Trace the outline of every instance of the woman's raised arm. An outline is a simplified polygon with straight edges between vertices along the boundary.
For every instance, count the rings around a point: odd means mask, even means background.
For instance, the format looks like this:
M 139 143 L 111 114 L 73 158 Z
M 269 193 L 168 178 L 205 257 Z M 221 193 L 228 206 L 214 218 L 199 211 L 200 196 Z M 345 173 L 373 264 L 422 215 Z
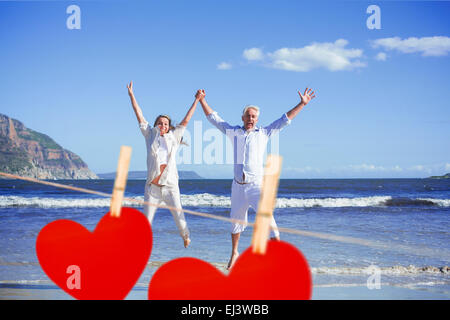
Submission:
M 139 123 L 139 124 L 145 122 L 145 117 L 144 119 L 142 111 L 137 102 L 134 96 L 133 89 L 133 83 L 131 80 L 130 84 L 127 85 L 128 91 L 132 105 L 134 111 L 136 116 Z
M 194 113 L 198 103 L 200 99 L 199 90 L 198 90 L 193 103 L 187 113 L 183 120 L 180 123 L 181 126 L 182 124 L 185 128 L 186 127 L 191 118 Z

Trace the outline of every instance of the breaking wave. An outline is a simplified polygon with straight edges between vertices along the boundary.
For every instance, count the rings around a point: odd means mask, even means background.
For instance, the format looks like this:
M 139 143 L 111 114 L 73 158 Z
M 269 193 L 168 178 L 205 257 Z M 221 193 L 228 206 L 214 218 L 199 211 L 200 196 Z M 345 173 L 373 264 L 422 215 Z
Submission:
M 379 267 L 377 270 L 383 275 L 401 276 L 416 275 L 422 275 L 426 274 L 431 275 L 443 275 L 450 276 L 450 267 L 448 266 L 439 267 L 433 266 L 413 266 L 415 265 L 404 266 L 396 265 L 398 266 L 384 267 Z M 356 275 L 373 274 L 375 269 L 368 267 L 318 267 L 314 268 L 314 267 L 310 270 L 314 274 L 342 275 Z
M 412 199 L 408 198 L 393 198 L 390 196 L 372 196 L 368 197 L 342 198 L 277 198 L 276 208 L 301 208 L 324 207 L 334 208 L 337 207 L 369 207 L 386 206 L 391 207 L 422 206 L 450 207 L 450 199 L 443 199 L 421 198 Z M 0 196 L 0 208 L 28 207 L 51 208 L 97 208 L 110 206 L 110 198 L 57 198 L 35 197 L 7 196 Z M 181 201 L 183 206 L 198 207 L 225 207 L 229 208 L 231 205 L 231 200 L 229 196 L 216 195 L 207 193 L 187 195 L 181 194 Z M 140 207 L 141 205 L 137 203 L 129 201 L 125 201 L 123 205 L 133 207 Z M 143 201 L 143 196 L 137 196 L 132 199 Z

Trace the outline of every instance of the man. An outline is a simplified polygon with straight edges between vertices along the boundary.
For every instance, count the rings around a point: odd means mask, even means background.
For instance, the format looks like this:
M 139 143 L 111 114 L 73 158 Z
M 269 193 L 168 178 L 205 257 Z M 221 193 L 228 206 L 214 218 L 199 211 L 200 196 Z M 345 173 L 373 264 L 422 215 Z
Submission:
M 232 219 L 239 220 L 247 222 L 247 216 L 248 208 L 252 207 L 256 212 L 258 204 L 263 176 L 263 166 L 264 154 L 269 137 L 274 133 L 280 130 L 290 123 L 291 121 L 309 101 L 315 97 L 314 92 L 310 89 L 306 88 L 303 95 L 298 91 L 301 100 L 296 106 L 286 113 L 280 118 L 268 126 L 264 127 L 256 127 L 259 116 L 259 107 L 253 105 L 249 105 L 244 108 L 242 116 L 243 126 L 232 126 L 223 120 L 208 104 L 205 97 L 206 95 L 204 90 L 199 90 L 197 94 L 207 119 L 223 133 L 229 137 L 233 145 L 234 153 L 234 178 L 232 186 L 231 199 L 231 208 L 230 215 Z M 231 269 L 239 255 L 238 246 L 241 232 L 245 230 L 245 224 L 239 223 L 233 223 L 231 232 L 232 244 L 232 251 L 227 270 Z M 276 223 L 272 216 L 271 227 L 271 238 L 279 241 L 279 234 Z

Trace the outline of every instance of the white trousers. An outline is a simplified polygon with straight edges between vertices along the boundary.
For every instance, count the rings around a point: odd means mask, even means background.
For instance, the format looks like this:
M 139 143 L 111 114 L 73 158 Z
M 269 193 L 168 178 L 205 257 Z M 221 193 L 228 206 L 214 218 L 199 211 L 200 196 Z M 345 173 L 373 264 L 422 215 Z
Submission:
M 153 184 L 146 183 L 145 189 L 144 200 L 146 202 L 157 205 L 164 204 L 168 206 L 173 207 L 180 210 L 170 209 L 170 211 L 175 221 L 177 227 L 179 231 L 182 238 L 185 239 L 189 238 L 189 231 L 182 208 L 181 203 L 180 194 L 178 186 L 175 187 L 171 186 L 164 186 L 160 187 Z M 145 204 L 144 207 L 144 213 L 147 217 L 151 225 L 155 214 L 158 207 Z
M 261 190 L 261 185 L 258 183 L 254 183 L 240 184 L 233 180 L 232 186 L 231 197 L 231 211 L 230 213 L 231 219 L 241 220 L 247 222 L 248 220 L 248 210 L 250 206 L 256 211 L 257 211 Z M 246 228 L 246 224 L 232 223 L 232 229 L 231 233 L 235 234 L 243 232 Z M 272 215 L 271 228 L 271 237 L 279 237 L 279 232 L 274 218 Z

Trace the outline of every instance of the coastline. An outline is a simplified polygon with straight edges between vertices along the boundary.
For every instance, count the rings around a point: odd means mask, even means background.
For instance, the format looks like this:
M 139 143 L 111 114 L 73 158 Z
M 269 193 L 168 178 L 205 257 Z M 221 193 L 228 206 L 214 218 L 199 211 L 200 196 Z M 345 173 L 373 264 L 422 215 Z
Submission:
M 420 289 L 416 289 L 387 285 L 382 285 L 380 289 L 375 289 L 369 290 L 365 284 L 360 285 L 320 286 L 315 286 L 313 290 L 312 300 L 446 300 L 450 299 L 448 295 L 443 292 L 433 292 Z M 2 285 L 0 288 L 0 300 L 73 300 L 75 299 L 62 290 L 53 285 Z M 147 287 L 143 286 L 135 286 L 127 296 L 125 300 L 147 300 Z

